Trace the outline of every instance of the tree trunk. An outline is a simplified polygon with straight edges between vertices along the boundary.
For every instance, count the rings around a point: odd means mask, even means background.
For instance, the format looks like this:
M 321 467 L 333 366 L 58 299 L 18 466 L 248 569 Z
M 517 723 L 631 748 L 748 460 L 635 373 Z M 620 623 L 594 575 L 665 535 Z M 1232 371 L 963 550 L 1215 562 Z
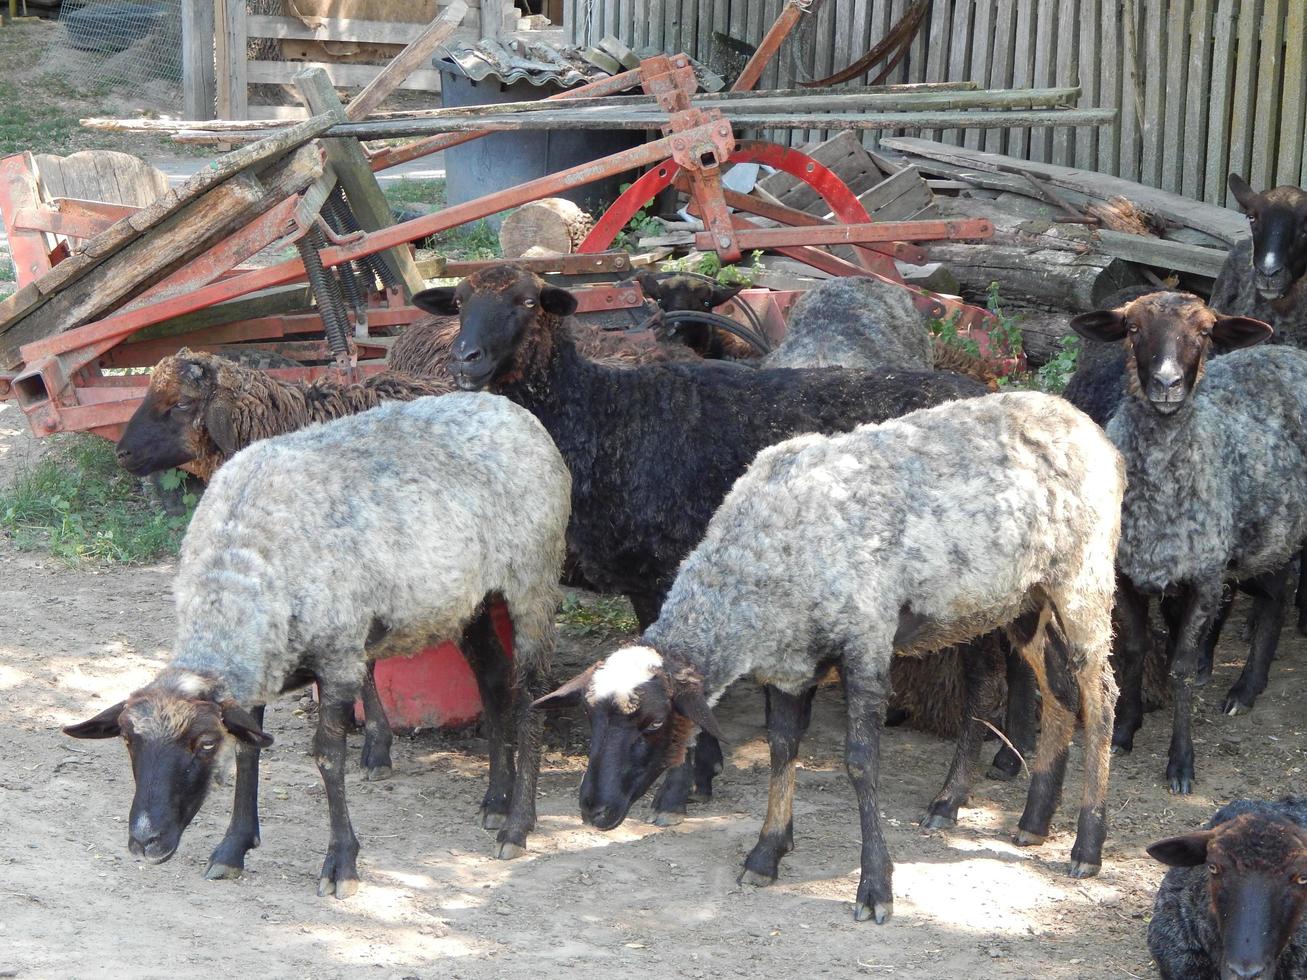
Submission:
M 579 246 L 593 225 L 592 217 L 571 201 L 558 198 L 547 198 L 524 205 L 503 219 L 499 235 L 503 256 L 507 259 L 521 257 L 529 248 L 538 247 L 560 254 L 570 254 Z

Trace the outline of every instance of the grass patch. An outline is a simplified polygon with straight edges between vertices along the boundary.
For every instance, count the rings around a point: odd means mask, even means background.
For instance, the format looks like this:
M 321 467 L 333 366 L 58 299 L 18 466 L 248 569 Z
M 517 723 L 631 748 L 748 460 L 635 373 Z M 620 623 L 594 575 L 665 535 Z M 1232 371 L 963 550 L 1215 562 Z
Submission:
M 67 111 L 49 104 L 37 105 L 21 97 L 18 86 L 11 82 L 0 81 L 0 155 L 7 155 L 27 150 L 37 153 L 62 151 L 70 146 L 73 135 L 79 131 L 78 119 Z
M 625 598 L 616 596 L 596 596 L 583 599 L 573 594 L 567 594 L 558 614 L 557 621 L 560 625 L 587 636 L 630 634 L 638 631 L 638 623 L 629 603 Z
M 12 262 L 7 256 L 0 254 L 0 301 L 14 291 L 16 286 L 16 271 Z
M 475 261 L 501 258 L 502 254 L 497 232 L 482 220 L 474 224 L 462 226 L 438 233 L 416 243 L 421 248 L 433 250 L 450 259 Z M 447 207 L 446 183 L 444 179 L 406 179 L 385 184 L 383 192 L 392 209 L 402 213 L 408 208 L 425 211 Z
M 141 488 L 139 480 L 118 467 L 112 443 L 90 435 L 76 434 L 58 439 L 56 447 L 0 494 L 0 526 L 23 550 L 44 550 L 70 564 L 91 561 L 122 563 L 144 562 L 176 554 L 194 505 L 194 498 L 187 497 L 188 514 L 170 518 Z M 170 470 L 163 481 L 179 487 L 182 475 Z
M 388 181 L 383 184 L 383 194 L 392 207 L 401 207 L 406 204 L 419 204 L 442 208 L 447 207 L 446 182 L 443 178 L 429 179 L 417 179 L 403 178 L 397 181 Z

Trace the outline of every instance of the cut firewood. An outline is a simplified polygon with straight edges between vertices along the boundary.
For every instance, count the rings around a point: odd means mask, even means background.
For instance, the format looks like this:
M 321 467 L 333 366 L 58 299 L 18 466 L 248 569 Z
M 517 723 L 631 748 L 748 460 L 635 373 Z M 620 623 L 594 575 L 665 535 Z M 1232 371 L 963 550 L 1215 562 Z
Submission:
M 506 217 L 502 223 L 499 237 L 504 258 L 515 258 L 523 255 L 532 247 L 540 247 L 558 254 L 568 254 L 576 250 L 594 225 L 593 218 L 573 202 L 559 198 L 547 198 L 524 205 Z

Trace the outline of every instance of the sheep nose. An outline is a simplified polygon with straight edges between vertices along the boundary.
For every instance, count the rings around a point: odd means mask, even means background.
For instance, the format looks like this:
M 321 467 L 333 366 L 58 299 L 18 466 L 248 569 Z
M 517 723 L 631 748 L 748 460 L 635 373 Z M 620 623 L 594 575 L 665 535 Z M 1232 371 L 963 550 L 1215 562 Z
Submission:
M 1227 964 L 1230 975 L 1238 980 L 1258 980 L 1266 976 L 1263 964 L 1252 964 L 1231 962 Z

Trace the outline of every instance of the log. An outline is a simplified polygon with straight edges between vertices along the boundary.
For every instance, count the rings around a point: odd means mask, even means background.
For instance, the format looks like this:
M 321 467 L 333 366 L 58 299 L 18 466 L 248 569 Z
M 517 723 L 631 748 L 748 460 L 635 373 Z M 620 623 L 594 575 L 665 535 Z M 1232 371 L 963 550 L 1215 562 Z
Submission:
M 1044 365 L 1060 351 L 1063 338 L 1073 333 L 1070 326 L 1071 313 L 1024 310 L 1019 313 L 1018 326 L 1022 333 L 1022 343 L 1029 367 L 1033 369 Z
M 559 198 L 547 198 L 524 205 L 506 217 L 499 232 L 499 238 L 504 258 L 517 258 L 533 247 L 541 247 L 558 254 L 568 254 L 575 251 L 593 226 L 593 218 L 573 202 Z
M 427 64 L 438 47 L 451 37 L 467 13 L 468 5 L 462 0 L 454 1 L 417 37 L 389 62 L 350 104 L 346 111 L 350 119 L 363 119 L 374 110 L 411 74 L 420 67 Z M 493 33 L 487 32 L 489 36 L 498 36 L 497 26 Z
M 982 298 L 992 282 L 998 282 L 1003 302 L 1079 312 L 1096 309 L 1102 299 L 1115 290 L 1144 282 L 1135 269 L 1125 261 L 1091 252 L 1079 254 L 1073 251 L 1029 245 L 960 244 L 950 243 L 925 244 L 932 261 L 942 262 L 956 277 L 966 295 L 974 299 Z

